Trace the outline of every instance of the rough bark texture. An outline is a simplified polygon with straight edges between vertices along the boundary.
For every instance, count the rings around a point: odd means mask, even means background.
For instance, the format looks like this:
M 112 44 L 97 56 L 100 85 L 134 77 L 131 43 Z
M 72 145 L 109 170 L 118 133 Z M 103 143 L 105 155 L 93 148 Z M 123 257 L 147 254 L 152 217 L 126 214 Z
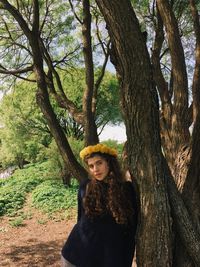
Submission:
M 186 206 L 181 197 L 176 186 L 165 159 L 163 157 L 163 163 L 165 167 L 166 180 L 167 182 L 170 204 L 173 216 L 174 226 L 179 236 L 178 235 L 177 244 L 181 247 L 176 247 L 175 254 L 173 261 L 173 266 L 200 266 L 200 236 L 196 229 L 195 225 L 192 220 L 191 213 L 187 211 Z M 182 254 L 177 255 L 179 249 L 182 249 Z M 185 249 L 187 250 L 187 258 L 184 257 Z
M 189 130 L 188 115 L 188 87 L 186 67 L 184 53 L 179 32 L 178 24 L 169 1 L 163 0 L 157 0 L 157 22 L 155 42 L 154 44 L 152 56 L 152 61 L 154 69 L 154 77 L 161 99 L 162 104 L 161 109 L 161 117 L 160 115 L 162 144 L 167 160 L 173 175 L 176 181 L 176 176 L 179 177 L 178 168 L 176 168 L 178 155 L 182 152 L 183 146 L 188 145 L 190 137 Z M 164 39 L 163 30 L 163 26 L 165 27 L 170 56 L 171 58 L 171 84 L 168 84 L 165 80 L 162 73 L 160 63 L 160 58 L 162 46 Z
M 144 38 L 142 34 L 138 23 L 129 1 L 105 0 L 96 0 L 106 20 L 112 43 L 112 60 L 115 64 L 121 84 L 121 91 L 122 107 L 126 124 L 128 144 L 127 145 L 131 168 L 131 172 L 138 182 L 141 208 L 140 219 L 140 224 L 137 243 L 137 262 L 138 266 L 157 266 L 155 267 L 171 266 L 172 262 L 171 245 L 171 221 L 167 196 L 165 192 L 164 173 L 161 160 L 161 153 L 159 131 L 158 108 L 158 101 L 153 82 L 150 62 L 146 47 Z

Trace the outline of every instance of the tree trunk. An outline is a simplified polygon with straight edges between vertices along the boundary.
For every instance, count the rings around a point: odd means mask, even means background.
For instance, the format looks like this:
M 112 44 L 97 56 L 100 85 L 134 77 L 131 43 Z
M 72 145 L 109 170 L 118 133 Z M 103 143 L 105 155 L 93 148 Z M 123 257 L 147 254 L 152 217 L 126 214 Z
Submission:
M 115 64 L 120 79 L 122 107 L 125 120 L 127 134 L 129 163 L 131 173 L 136 177 L 139 187 L 141 211 L 140 214 L 140 223 L 137 242 L 137 262 L 138 266 L 157 266 L 155 267 L 171 266 L 172 262 L 171 225 L 170 211 L 168 202 L 168 198 L 165 192 L 165 176 L 161 156 L 161 150 L 159 132 L 158 101 L 152 78 L 151 66 L 144 38 L 140 30 L 139 24 L 133 11 L 129 1 L 105 0 L 96 0 L 105 18 L 112 43 L 115 56 Z
M 149 56 L 136 18 L 129 1 L 116 1 L 96 0 L 104 16 L 107 23 L 107 27 L 110 34 L 113 48 L 112 57 L 116 67 L 120 81 L 121 87 L 122 106 L 126 125 L 128 144 L 128 151 L 130 171 L 137 180 L 139 186 L 140 202 L 141 207 L 140 222 L 137 244 L 137 260 L 138 266 L 172 266 L 172 249 L 171 226 L 172 222 L 168 202 L 167 191 L 165 182 L 167 182 L 172 213 L 175 225 L 180 237 L 181 241 L 187 249 L 188 253 L 196 266 L 200 266 L 200 238 L 179 195 L 170 173 L 162 159 L 160 140 L 158 109 L 158 102 L 154 86 L 152 81 L 151 68 L 149 61 Z M 184 131 L 187 128 L 180 129 L 183 124 L 184 126 L 185 106 L 188 97 L 180 91 L 182 86 L 185 91 L 187 85 L 184 74 L 185 69 L 183 61 L 181 66 L 177 67 L 174 80 L 177 88 L 175 102 L 177 115 L 173 118 L 176 122 L 172 128 L 180 131 L 183 140 L 187 139 L 189 133 Z M 174 67 L 179 65 L 174 55 L 173 62 Z M 176 142 L 178 146 L 174 148 L 177 153 L 180 143 Z M 174 46 L 174 40 L 171 39 L 171 45 Z M 179 80 L 178 76 L 183 77 L 183 81 Z
M 163 158 L 163 163 L 165 168 L 166 178 L 171 209 L 173 217 L 174 226 L 178 234 L 178 237 L 175 244 L 176 248 L 173 262 L 173 266 L 194 266 L 200 266 L 200 236 L 196 229 L 196 228 L 191 218 L 191 214 L 187 211 L 186 206 L 181 197 L 179 193 L 169 169 L 167 165 L 166 159 Z M 186 255 L 189 255 L 185 261 L 183 260 L 185 255 L 184 249 L 188 250 L 187 251 Z M 180 252 L 181 247 L 183 249 L 182 256 Z M 176 246 L 178 243 L 180 247 Z M 178 255 L 176 253 L 179 251 Z M 183 265 L 178 265 L 181 263 Z
M 38 90 L 36 94 L 36 99 L 39 106 L 45 118 L 50 129 L 51 133 L 55 140 L 60 152 L 63 159 L 64 163 L 69 170 L 79 181 L 83 180 L 87 178 L 87 173 L 85 169 L 78 163 L 72 151 L 65 135 L 60 125 L 59 124 L 55 114 L 49 100 L 49 98 L 45 76 L 45 73 L 43 67 L 43 62 L 42 53 L 39 44 L 39 27 L 34 27 L 37 22 L 32 26 L 34 30 L 29 37 L 30 44 L 32 49 L 34 64 L 34 71 L 38 87 Z M 36 11 L 35 14 L 40 13 Z
M 92 100 L 93 102 L 94 84 L 94 76 L 93 59 L 92 55 L 91 34 L 91 22 L 90 5 L 89 0 L 83 0 L 83 22 L 82 26 L 83 42 L 83 51 L 85 63 L 86 81 L 86 87 L 84 92 L 83 101 L 84 124 L 85 144 L 86 146 L 94 144 L 98 144 L 99 140 L 97 132 L 97 127 L 95 121 L 95 112 L 96 111 L 92 110 L 93 105 Z
M 53 111 L 48 98 L 48 94 L 44 83 L 41 75 L 39 74 L 37 78 L 38 87 L 37 98 L 37 103 L 39 106 L 46 120 L 52 134 L 57 144 L 65 165 L 70 171 L 73 175 L 75 177 L 80 181 L 86 178 L 87 177 L 87 173 L 83 167 L 78 163 L 70 147 L 65 135 L 60 126 Z M 38 70 L 36 65 L 35 70 L 35 71 L 38 75 Z
M 71 180 L 72 176 L 70 172 L 66 167 L 65 165 L 62 169 L 61 175 L 63 183 L 65 187 L 69 187 L 71 183 Z

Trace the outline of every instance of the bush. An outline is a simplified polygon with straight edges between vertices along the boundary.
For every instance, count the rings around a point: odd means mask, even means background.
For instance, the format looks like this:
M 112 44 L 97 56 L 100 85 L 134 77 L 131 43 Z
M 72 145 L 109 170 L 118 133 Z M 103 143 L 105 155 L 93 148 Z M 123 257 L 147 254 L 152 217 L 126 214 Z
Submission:
M 64 185 L 57 181 L 53 181 L 49 180 L 42 183 L 38 186 L 35 189 L 32 193 L 32 200 L 33 206 L 40 209 L 45 212 L 50 213 L 57 211 L 64 210 L 74 207 L 77 205 L 77 192 L 78 184 L 74 181 L 71 187 L 65 188 Z
M 14 212 L 22 208 L 26 198 L 26 193 L 30 192 L 38 185 L 42 182 L 48 177 L 47 175 L 46 168 L 46 164 L 42 163 L 43 164 L 33 165 L 33 164 L 28 166 L 27 165 L 25 169 L 22 169 L 16 170 L 12 176 L 6 179 L 1 183 L 0 184 L 0 216 L 6 214 L 10 215 Z
M 57 146 L 54 139 L 46 150 L 46 156 L 48 157 L 48 161 L 49 163 L 48 168 L 51 173 L 54 177 L 60 178 L 62 181 L 62 176 L 64 169 L 64 163 Z M 83 147 L 83 141 L 77 140 L 71 137 L 69 138 L 68 139 L 69 143 L 76 158 L 80 163 L 81 161 L 79 155 L 80 151 Z
M 3 192 L 1 189 L 0 194 L 0 216 L 6 214 L 4 213 L 11 214 L 18 209 L 22 208 L 23 204 L 24 204 L 25 198 L 24 192 L 18 190 L 13 187 L 6 187 Z

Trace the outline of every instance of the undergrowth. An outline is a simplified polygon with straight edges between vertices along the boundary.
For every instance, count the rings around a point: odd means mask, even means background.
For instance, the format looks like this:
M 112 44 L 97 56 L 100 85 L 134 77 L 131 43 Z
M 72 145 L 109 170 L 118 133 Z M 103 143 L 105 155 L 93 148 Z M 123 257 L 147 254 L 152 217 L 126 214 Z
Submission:
M 26 166 L 26 168 L 20 170 L 16 170 L 12 176 L 6 179 L 0 180 L 0 216 L 4 215 L 13 216 L 18 210 L 22 208 L 26 200 L 27 193 L 32 193 L 32 205 L 37 208 L 47 213 L 52 213 L 61 210 L 66 210 L 75 207 L 77 203 L 76 198 L 78 185 L 76 181 L 74 180 L 69 188 L 65 188 L 61 180 L 56 178 L 52 176 L 49 170 L 49 162 L 42 162 L 44 163 L 31 164 Z

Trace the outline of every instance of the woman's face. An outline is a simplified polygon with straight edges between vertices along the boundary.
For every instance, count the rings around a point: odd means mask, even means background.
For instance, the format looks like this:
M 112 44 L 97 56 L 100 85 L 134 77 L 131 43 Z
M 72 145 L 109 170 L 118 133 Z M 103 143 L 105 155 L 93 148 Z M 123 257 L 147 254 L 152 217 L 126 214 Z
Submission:
M 87 163 L 90 174 L 97 180 L 101 181 L 107 176 L 109 172 L 109 168 L 108 163 L 104 158 L 98 155 L 95 156 L 90 158 L 88 158 Z

